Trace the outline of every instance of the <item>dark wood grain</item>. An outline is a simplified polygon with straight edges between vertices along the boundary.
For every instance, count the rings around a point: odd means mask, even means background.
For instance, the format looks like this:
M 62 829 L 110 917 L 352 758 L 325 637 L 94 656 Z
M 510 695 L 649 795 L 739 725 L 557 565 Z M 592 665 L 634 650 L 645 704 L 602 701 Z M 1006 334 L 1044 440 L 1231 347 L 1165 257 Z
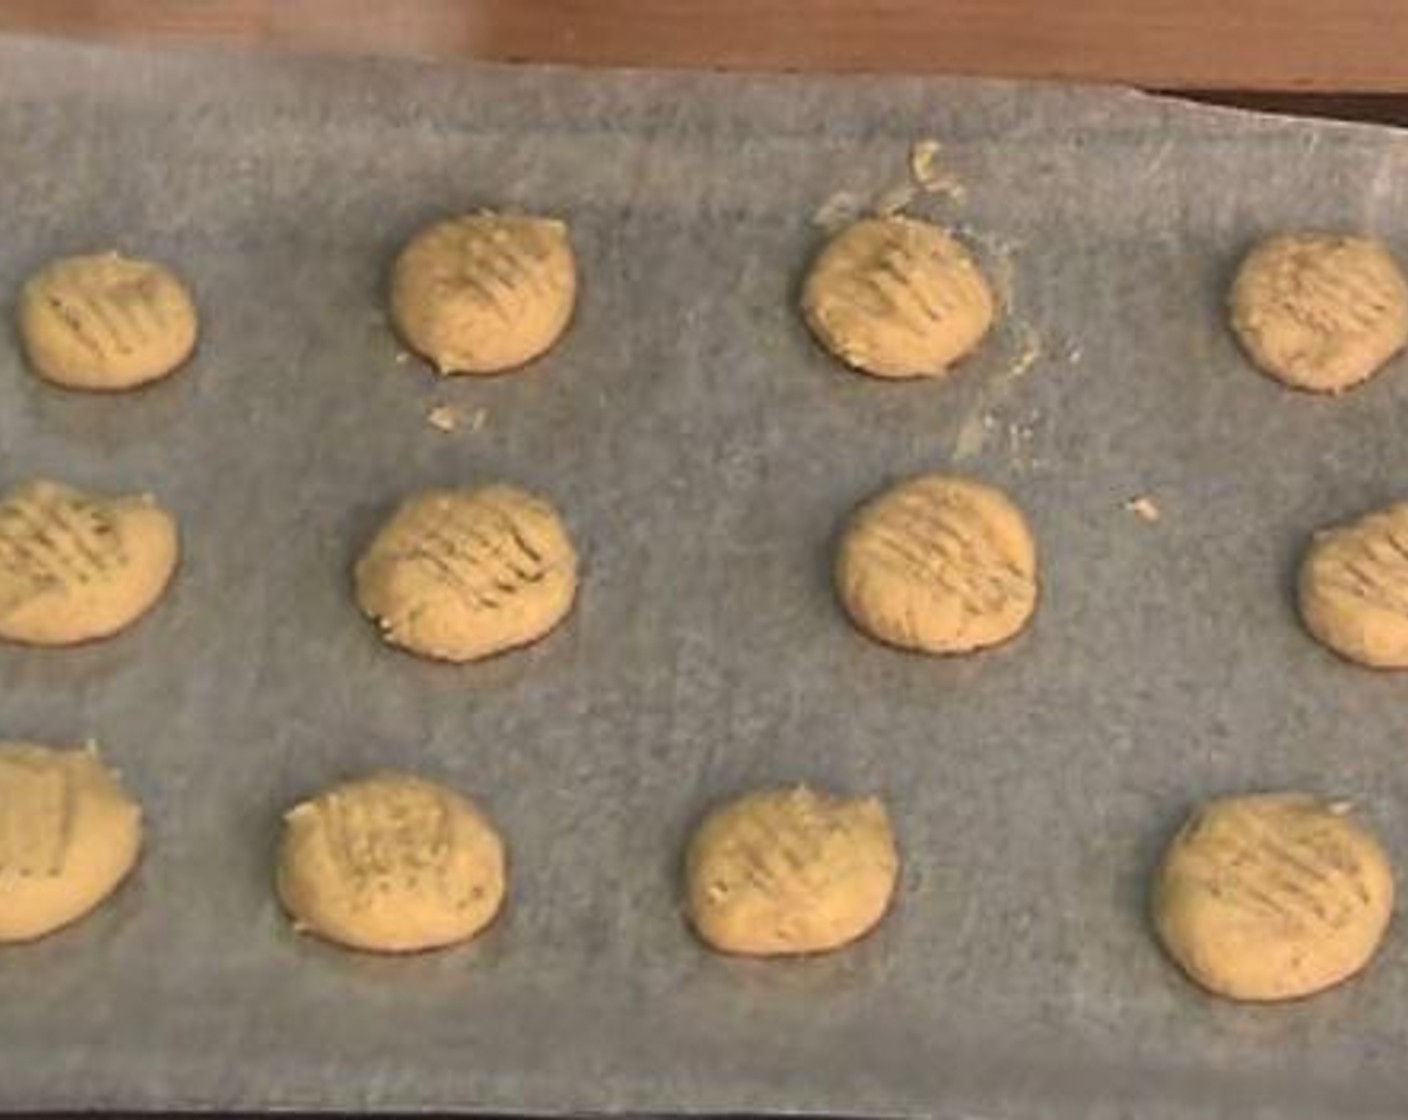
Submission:
M 1408 94 L 1347 94 L 1295 92 L 1261 92 L 1168 90 L 1164 91 L 1200 101 L 1275 113 L 1408 127 Z
M 1408 92 L 1408 4 L 1403 0 L 0 0 L 0 29 L 154 42 L 194 41 L 304 49 L 516 60 L 693 67 L 945 73 L 1110 81 L 1176 88 Z

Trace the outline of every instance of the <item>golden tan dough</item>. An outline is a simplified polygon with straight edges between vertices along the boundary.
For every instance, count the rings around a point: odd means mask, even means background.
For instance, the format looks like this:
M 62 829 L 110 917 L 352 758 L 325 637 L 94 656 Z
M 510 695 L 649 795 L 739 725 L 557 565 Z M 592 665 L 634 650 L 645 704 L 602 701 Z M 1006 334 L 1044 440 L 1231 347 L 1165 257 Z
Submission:
M 1346 806 L 1301 793 L 1284 792 L 1232 797 L 1211 801 L 1194 812 L 1172 841 L 1157 874 L 1153 897 L 1154 925 L 1167 952 L 1194 981 L 1215 994 L 1242 1001 L 1279 1001 L 1307 996 L 1337 984 L 1365 967 L 1384 936 L 1393 906 L 1394 886 L 1388 859 L 1374 837 L 1350 817 Z
M 458 662 L 478 659 L 538 640 L 554 628 L 570 611 L 577 588 L 577 555 L 560 516 L 548 502 L 513 486 L 491 485 L 476 489 L 428 491 L 408 499 L 380 530 L 355 568 L 355 593 L 362 611 L 379 624 L 386 641 L 426 657 Z
M 965 653 L 1006 641 L 1022 630 L 1031 618 L 1038 600 L 1037 559 L 1034 541 L 1022 512 L 1000 491 L 968 479 L 934 474 L 911 478 L 869 500 L 854 513 L 842 536 L 835 565 L 835 583 L 840 601 L 856 626 L 876 639 L 906 649 L 935 654 Z
M 0 942 L 20 942 L 40 938 L 87 915 L 115 890 L 136 864 L 141 844 L 141 810 L 92 749 L 61 749 L 20 742 L 0 742 Z
M 110 636 L 128 626 L 155 605 L 169 583 L 178 562 L 179 546 L 175 520 L 148 495 L 101 496 L 48 480 L 31 480 L 0 494 L 0 638 L 38 645 L 68 645 Z
M 883 378 L 937 377 L 947 373 L 951 365 L 974 350 L 989 330 L 995 315 L 995 303 L 990 286 L 968 251 L 944 229 L 911 217 L 893 216 L 858 220 L 834 236 L 817 257 L 804 283 L 801 302 L 804 319 L 821 344 L 837 358 L 858 370 Z
M 491 212 L 481 212 L 435 222 L 417 234 L 404 248 L 392 268 L 390 306 L 393 323 L 405 343 L 444 374 L 491 374 L 522 366 L 547 351 L 568 327 L 576 299 L 576 266 L 566 224 L 556 219 Z
M 1408 340 L 1408 286 L 1394 258 L 1380 242 L 1367 238 L 1322 233 L 1281 233 L 1261 241 L 1246 257 L 1235 279 L 1230 298 L 1231 327 L 1254 364 L 1265 373 L 1296 389 L 1335 394 L 1363 382 L 1379 370 Z
M 124 257 L 114 252 L 63 258 L 46 265 L 23 285 L 18 306 L 19 332 L 31 365 L 43 378 L 70 388 L 103 391 L 123 391 L 162 378 L 179 368 L 195 350 L 198 327 L 196 307 L 185 284 L 166 267 L 151 261 Z
M 1302 563 L 1298 581 L 1299 610 L 1306 628 L 1320 643 L 1349 660 L 1374 668 L 1408 668 L 1408 503 L 1398 503 L 1315 535 Z
M 833 950 L 864 935 L 882 920 L 895 889 L 900 862 L 888 813 L 879 799 L 843 797 L 802 787 L 751 792 L 713 810 L 694 833 L 687 849 L 685 879 L 687 917 L 703 941 L 722 952 L 758 956 L 806 954 Z
M 495 827 L 471 800 L 451 789 L 409 774 L 382 773 L 334 786 L 288 811 L 277 864 L 276 887 L 280 900 L 299 930 L 349 948 L 386 953 L 414 952 L 442 947 L 472 939 L 492 922 L 500 910 L 507 890 L 504 845 Z

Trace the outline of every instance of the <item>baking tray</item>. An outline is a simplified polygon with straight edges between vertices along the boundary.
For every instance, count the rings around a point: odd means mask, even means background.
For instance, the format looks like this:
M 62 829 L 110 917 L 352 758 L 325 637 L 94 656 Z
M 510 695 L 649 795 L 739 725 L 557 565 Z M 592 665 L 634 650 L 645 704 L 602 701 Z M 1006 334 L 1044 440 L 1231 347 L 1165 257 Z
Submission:
M 0 648 L 0 725 L 6 735 L 67 742 L 96 736 L 149 810 L 149 847 L 137 877 L 90 921 L 34 946 L 0 951 L 0 1106 L 14 1108 L 323 1108 L 537 1112 L 768 1112 L 1009 1118 L 1397 1116 L 1408 1110 L 1408 944 L 1395 932 L 1368 975 L 1318 1000 L 1269 1009 L 1208 1000 L 1161 958 L 1147 929 L 1145 884 L 1158 850 L 1194 801 L 1229 791 L 1294 785 L 1354 799 L 1404 862 L 1408 680 L 1342 665 L 1298 629 L 1288 586 L 1310 530 L 1403 494 L 1408 467 L 1408 362 L 1338 401 L 1296 395 L 1249 371 L 1226 332 L 1220 303 L 1237 256 L 1263 231 L 1302 224 L 1372 231 L 1408 251 L 1408 142 L 1382 129 L 1274 120 L 1109 91 L 953 81 L 684 76 L 137 51 L 0 41 L 0 292 L 57 253 L 116 246 L 171 262 L 192 281 L 206 329 L 192 366 L 168 382 L 119 399 L 47 388 L 25 370 L 12 336 L 0 350 L 0 482 L 42 473 L 101 488 L 151 488 L 181 516 L 187 553 L 177 583 L 155 613 L 118 640 L 68 652 Z M 512 844 L 512 904 L 475 946 L 403 961 L 346 954 L 291 934 L 269 890 L 279 811 L 323 784 L 379 766 L 412 767 L 481 796 Z M 496 478 L 527 484 L 560 504 L 584 553 L 584 588 L 572 619 L 542 645 L 476 667 L 432 666 L 385 647 L 349 601 L 348 566 L 379 520 L 409 490 Z M 801 780 L 885 795 L 906 855 L 897 906 L 880 931 L 844 954 L 762 965 L 710 956 L 684 930 L 676 893 L 680 845 L 705 805 L 756 783 Z M 950 466 L 1005 487 L 1029 510 L 1042 550 L 1043 600 L 1033 629 L 1006 648 L 954 661 L 910 657 L 859 638 L 833 604 L 827 568 L 837 526 L 855 502 L 900 475 Z M 911 208 L 960 228 L 1008 293 L 1004 325 L 960 372 L 942 383 L 886 385 L 845 373 L 812 345 L 792 308 L 801 269 L 823 235 L 815 218 L 893 191 L 919 138 L 934 138 L 966 193 L 921 195 Z M 443 381 L 399 355 L 383 317 L 383 280 L 394 249 L 426 219 L 483 205 L 544 210 L 570 219 L 583 279 L 576 324 L 558 348 L 521 376 Z M 425 422 L 438 403 L 471 419 L 449 434 Z M 1163 513 L 1151 524 L 1123 508 L 1141 494 Z

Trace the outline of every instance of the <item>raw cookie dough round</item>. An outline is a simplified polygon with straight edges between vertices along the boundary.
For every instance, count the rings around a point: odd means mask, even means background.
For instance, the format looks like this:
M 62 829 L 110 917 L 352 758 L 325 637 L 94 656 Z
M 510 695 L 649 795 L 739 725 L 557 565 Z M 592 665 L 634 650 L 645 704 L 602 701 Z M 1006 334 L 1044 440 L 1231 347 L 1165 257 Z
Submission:
M 175 572 L 179 550 L 175 520 L 148 495 L 100 496 L 47 480 L 33 480 L 17 485 L 0 496 L 0 638 L 38 645 L 68 645 L 110 636 L 136 620 L 157 602 Z
M 468 798 L 436 783 L 406 774 L 384 773 L 338 785 L 289 810 L 278 858 L 276 884 L 278 896 L 299 930 L 353 949 L 394 953 L 427 950 L 469 940 L 491 923 L 501 908 L 506 888 L 504 845 L 494 826 Z
M 741 955 L 772 956 L 816 953 L 836 949 L 865 935 L 881 921 L 894 893 L 900 861 L 888 812 L 876 797 L 847 797 L 796 787 L 751 792 L 712 810 L 692 836 L 686 855 L 685 884 L 687 917 L 702 940 L 719 951 Z
M 1157 875 L 1153 897 L 1154 926 L 1167 952 L 1193 980 L 1213 993 L 1243 1001 L 1274 1001 L 1305 997 L 1334 985 L 1365 968 L 1386 931 L 1393 905 L 1394 889 L 1391 869 L 1378 841 L 1348 816 L 1347 806 L 1299 793 L 1271 793 L 1217 799 L 1196 810 L 1172 841 Z
M 879 640 L 906 649 L 938 654 L 964 653 L 1000 643 L 1021 632 L 1033 614 L 1038 599 L 1036 550 L 1023 513 L 999 490 L 962 478 L 935 474 L 912 478 L 874 497 L 855 511 L 842 537 L 835 566 L 835 583 L 841 603 L 857 627 Z
M 1365 381 L 1408 341 L 1408 287 L 1396 262 L 1381 243 L 1367 238 L 1318 233 L 1288 233 L 1269 237 L 1253 248 L 1240 267 L 1230 296 L 1231 327 L 1251 359 L 1263 372 L 1295 388 L 1334 394 Z
M 1317 533 L 1302 563 L 1298 581 L 1299 609 L 1305 625 L 1312 635 L 1331 650 L 1352 661 L 1375 668 L 1408 668 L 1408 503 L 1398 503 L 1348 523 Z
M 92 749 L 60 749 L 19 742 L 0 742 L 0 943 L 37 939 L 86 915 L 111 894 L 134 867 L 141 845 L 141 810 Z
M 576 289 L 575 261 L 566 226 L 561 220 L 521 215 L 482 212 L 436 222 L 417 234 L 402 251 L 393 267 L 390 296 L 392 320 L 404 342 L 443 373 L 490 374 L 521 366 L 548 350 L 565 330 L 573 312 Z
M 566 616 L 575 598 L 577 555 L 563 523 L 550 503 L 507 484 L 470 490 L 432 490 L 408 499 L 381 529 L 355 568 L 355 593 L 362 611 L 380 625 L 386 641 L 423 656 L 457 662 L 474 660 L 530 643 L 546 635 Z
M 842 230 L 820 252 L 805 281 L 801 300 L 804 318 L 815 336 L 833 355 L 858 370 L 884 378 L 936 377 L 945 374 L 951 364 L 974 350 L 992 325 L 996 306 L 990 287 L 969 252 L 944 229 L 910 217 L 863 218 Z
M 26 282 L 19 298 L 18 317 L 21 339 L 33 368 L 48 380 L 70 388 L 104 391 L 129 389 L 166 376 L 182 365 L 194 350 L 198 332 L 196 307 L 184 283 L 167 268 L 151 261 L 127 258 L 114 252 L 63 258 L 48 264 Z

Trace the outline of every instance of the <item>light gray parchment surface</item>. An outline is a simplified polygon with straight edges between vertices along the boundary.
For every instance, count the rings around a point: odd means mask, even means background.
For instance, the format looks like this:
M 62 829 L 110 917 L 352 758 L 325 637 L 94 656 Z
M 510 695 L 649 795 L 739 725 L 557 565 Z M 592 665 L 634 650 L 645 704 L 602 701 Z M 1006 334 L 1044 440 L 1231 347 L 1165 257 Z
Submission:
M 1408 1108 L 1408 935 L 1394 935 L 1369 976 L 1311 1004 L 1252 1010 L 1207 1001 L 1164 962 L 1146 930 L 1144 882 L 1159 848 L 1192 802 L 1214 793 L 1290 784 L 1354 798 L 1408 866 L 1408 680 L 1341 665 L 1297 629 L 1288 582 L 1309 531 L 1408 491 L 1408 363 L 1337 402 L 1292 394 L 1248 370 L 1223 327 L 1219 302 L 1238 254 L 1263 230 L 1301 224 L 1371 230 L 1408 253 L 1408 140 L 1383 131 L 1262 119 L 1107 92 L 970 83 L 621 75 L 119 51 L 0 40 L 0 292 L 53 254 L 114 246 L 168 260 L 190 278 L 205 317 L 199 357 L 172 381 L 123 399 L 69 395 L 31 377 L 8 331 L 0 348 L 0 482 L 42 472 L 97 486 L 152 488 L 180 514 L 188 556 L 157 612 L 120 640 L 71 652 L 0 649 L 0 730 L 49 741 L 98 737 L 150 811 L 149 853 L 129 889 L 86 924 L 34 947 L 0 951 L 0 1105 L 695 1111 L 761 1110 L 1029 1118 L 1402 1116 Z M 279 810 L 327 781 L 382 765 L 413 767 L 475 791 L 512 843 L 512 907 L 490 936 L 471 948 L 403 962 L 349 956 L 291 935 L 268 889 Z M 676 857 L 689 825 L 712 799 L 756 782 L 800 779 L 885 793 L 908 857 L 897 909 L 876 937 L 832 959 L 761 967 L 711 958 L 686 935 L 675 907 Z M 995 273 L 1010 259 L 1017 306 L 981 355 L 945 384 L 886 385 L 844 373 L 812 346 L 791 307 L 801 268 L 820 240 L 811 215 L 836 191 L 874 192 L 900 176 L 911 140 L 938 137 L 969 198 L 916 207 L 965 229 Z M 580 609 L 548 642 L 477 668 L 434 667 L 384 648 L 348 601 L 348 564 L 383 513 L 414 487 L 503 477 L 543 490 L 563 508 L 586 558 Z M 853 503 L 898 475 L 953 463 L 965 470 L 1007 488 L 1030 512 L 1043 552 L 1044 597 L 1034 628 L 1013 646 L 976 658 L 937 662 L 878 648 L 851 632 L 828 592 L 828 550 Z M 381 314 L 384 270 L 398 243 L 429 217 L 485 204 L 544 210 L 570 219 L 584 279 L 576 323 L 559 348 L 521 377 L 445 383 L 397 355 Z M 484 412 L 482 427 L 442 435 L 423 418 L 437 401 Z M 1149 493 L 1164 517 L 1146 525 L 1121 505 Z

